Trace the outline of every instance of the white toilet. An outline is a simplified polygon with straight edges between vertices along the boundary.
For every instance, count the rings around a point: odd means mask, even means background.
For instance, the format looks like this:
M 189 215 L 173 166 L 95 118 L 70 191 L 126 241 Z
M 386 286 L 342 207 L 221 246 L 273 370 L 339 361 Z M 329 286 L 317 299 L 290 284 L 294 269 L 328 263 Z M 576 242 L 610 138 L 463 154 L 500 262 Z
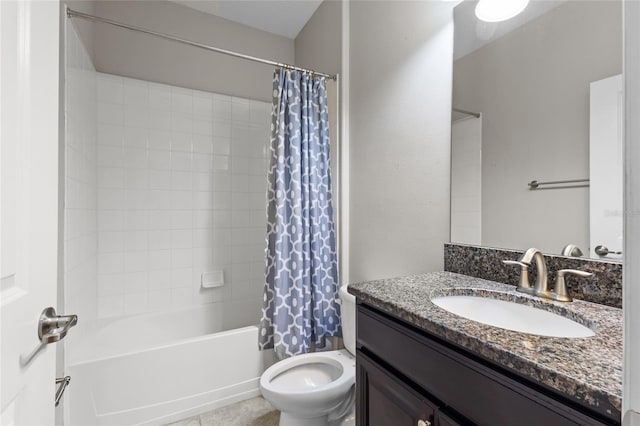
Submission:
M 261 376 L 260 385 L 263 397 L 281 412 L 280 426 L 349 426 L 355 423 L 355 297 L 349 294 L 344 286 L 340 290 L 343 339 L 346 350 L 338 350 L 305 354 L 292 357 L 281 361 L 268 368 Z

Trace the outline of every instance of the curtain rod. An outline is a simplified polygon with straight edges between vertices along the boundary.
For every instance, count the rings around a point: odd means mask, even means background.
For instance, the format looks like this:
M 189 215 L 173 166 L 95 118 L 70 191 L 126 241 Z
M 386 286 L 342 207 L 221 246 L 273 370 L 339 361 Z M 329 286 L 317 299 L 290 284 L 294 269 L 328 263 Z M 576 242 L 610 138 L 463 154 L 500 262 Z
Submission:
M 214 52 L 224 54 L 230 56 L 248 60 L 281 68 L 311 73 L 311 74 L 324 77 L 332 80 L 336 80 L 338 76 L 277 62 L 260 58 L 204 44 L 158 32 L 149 30 L 100 17 L 75 11 L 67 7 L 66 12 L 68 18 L 73 18 L 75 17 L 90 21 L 102 23 L 150 35 L 155 37 L 172 41 Z

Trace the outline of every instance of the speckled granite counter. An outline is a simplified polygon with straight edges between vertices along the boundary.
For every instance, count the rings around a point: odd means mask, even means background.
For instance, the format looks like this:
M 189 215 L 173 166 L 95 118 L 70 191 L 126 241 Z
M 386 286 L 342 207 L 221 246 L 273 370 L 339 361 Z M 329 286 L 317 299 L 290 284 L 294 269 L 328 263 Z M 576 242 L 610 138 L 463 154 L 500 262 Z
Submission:
M 577 300 L 569 303 L 548 301 L 516 292 L 514 286 L 448 272 L 437 272 L 397 278 L 350 284 L 348 291 L 363 302 L 510 370 L 519 375 L 558 391 L 576 401 L 608 416 L 620 416 L 622 387 L 622 310 L 602 305 Z M 516 301 L 564 315 L 594 330 L 596 335 L 592 337 L 571 339 L 547 337 L 510 331 L 482 324 L 450 313 L 433 304 L 431 298 L 452 294 L 459 295 L 490 293 L 495 298 Z

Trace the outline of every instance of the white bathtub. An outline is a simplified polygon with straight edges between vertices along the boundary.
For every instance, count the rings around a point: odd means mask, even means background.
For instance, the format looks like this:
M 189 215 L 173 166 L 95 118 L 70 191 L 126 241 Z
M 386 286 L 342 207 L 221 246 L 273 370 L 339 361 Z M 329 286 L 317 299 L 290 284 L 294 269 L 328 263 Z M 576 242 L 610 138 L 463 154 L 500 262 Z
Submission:
M 259 395 L 259 377 L 273 361 L 273 351 L 258 352 L 258 329 L 254 326 L 219 332 L 221 321 L 215 321 L 217 315 L 212 308 L 205 306 L 184 311 L 128 317 L 110 324 L 93 328 L 92 339 L 86 339 L 70 358 L 68 373 L 72 378 L 67 393 L 67 418 L 70 425 L 122 425 L 167 423 Z

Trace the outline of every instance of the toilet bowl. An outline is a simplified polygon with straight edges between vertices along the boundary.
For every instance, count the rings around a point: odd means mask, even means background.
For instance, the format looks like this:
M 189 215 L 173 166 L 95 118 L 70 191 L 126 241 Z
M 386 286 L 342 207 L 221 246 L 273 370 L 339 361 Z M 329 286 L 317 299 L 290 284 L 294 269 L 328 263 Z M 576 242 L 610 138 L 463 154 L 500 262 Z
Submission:
M 266 370 L 261 376 L 260 385 L 263 397 L 281 412 L 280 426 L 318 426 L 339 425 L 343 426 L 355 424 L 354 416 L 355 386 L 355 297 L 347 293 L 345 286 L 340 289 L 343 337 L 346 349 L 311 353 L 295 356 L 278 362 Z

